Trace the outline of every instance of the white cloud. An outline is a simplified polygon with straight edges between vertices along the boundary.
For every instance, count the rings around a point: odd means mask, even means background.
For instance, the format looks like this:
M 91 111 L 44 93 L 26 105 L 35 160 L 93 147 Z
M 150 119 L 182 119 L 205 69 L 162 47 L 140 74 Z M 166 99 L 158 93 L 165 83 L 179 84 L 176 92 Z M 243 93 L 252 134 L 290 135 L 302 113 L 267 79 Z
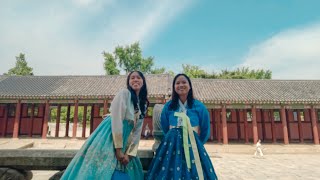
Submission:
M 317 24 L 307 25 L 309 26 L 290 29 L 279 33 L 263 42 L 252 47 L 249 51 L 247 55 L 244 59 L 244 63 L 240 66 L 248 66 L 254 68 L 261 68 L 268 69 L 272 70 L 273 74 L 273 79 L 320 79 L 320 25 L 318 22 Z
M 6 1 L 0 5 L 0 70 L 0 74 L 8 71 L 15 64 L 15 56 L 21 52 L 25 53 L 29 65 L 34 68 L 34 74 L 39 75 L 98 74 L 104 74 L 102 51 L 112 51 L 115 46 L 130 44 L 136 41 L 140 41 L 143 48 L 149 45 L 157 35 L 182 12 L 192 4 L 192 0 L 182 1 L 172 1 L 168 0 L 160 1 L 138 1 L 141 3 L 122 4 L 118 1 L 110 0 L 73 0 L 69 2 L 55 1 L 50 3 L 39 1 L 34 1 L 24 4 L 19 1 Z

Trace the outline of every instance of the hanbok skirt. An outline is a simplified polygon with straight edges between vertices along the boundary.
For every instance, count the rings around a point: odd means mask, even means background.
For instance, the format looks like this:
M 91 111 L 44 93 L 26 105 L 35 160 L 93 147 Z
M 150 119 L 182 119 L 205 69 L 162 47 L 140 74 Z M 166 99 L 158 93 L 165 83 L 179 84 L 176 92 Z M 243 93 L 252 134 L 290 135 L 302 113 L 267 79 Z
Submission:
M 195 163 L 193 151 L 191 146 L 189 144 L 191 167 L 192 168 L 188 169 L 185 157 L 183 145 L 182 128 L 171 128 L 168 132 L 163 139 L 157 150 L 155 155 L 150 166 L 146 179 L 150 180 L 167 179 L 199 179 Z M 204 179 L 208 179 L 213 180 L 217 179 L 215 171 L 209 156 L 206 151 L 202 143 L 199 138 L 198 134 L 194 132 L 194 134 L 197 146 L 201 164 L 203 172 Z
M 117 159 L 116 159 L 111 127 L 111 117 L 107 116 L 99 125 L 86 141 L 85 143 L 77 153 L 68 166 L 63 175 L 61 179 L 63 180 L 88 179 L 97 179 L 110 180 L 117 166 Z M 140 180 L 144 179 L 143 171 L 141 163 L 139 157 L 133 157 L 127 165 L 126 170 L 131 179 L 135 179 Z M 125 152 L 124 148 L 126 147 L 129 136 L 133 128 L 133 123 L 127 120 L 123 120 L 123 152 Z

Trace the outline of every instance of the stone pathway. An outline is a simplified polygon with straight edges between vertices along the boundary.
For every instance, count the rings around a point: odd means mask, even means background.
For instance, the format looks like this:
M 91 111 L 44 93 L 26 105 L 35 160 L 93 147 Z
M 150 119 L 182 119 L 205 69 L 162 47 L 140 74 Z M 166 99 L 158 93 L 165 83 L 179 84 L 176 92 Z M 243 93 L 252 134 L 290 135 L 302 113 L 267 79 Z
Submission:
M 320 160 L 320 154 L 285 154 L 267 155 L 262 158 L 257 158 L 252 155 L 240 154 L 223 154 L 218 158 L 211 158 L 218 176 L 222 180 L 298 180 L 302 179 L 313 180 L 320 179 L 320 168 L 319 164 Z
M 288 145 L 276 144 L 263 144 L 265 155 L 264 157 L 254 157 L 253 155 L 256 148 L 252 145 L 246 145 L 238 144 L 222 145 L 207 143 L 205 146 L 210 156 L 219 179 L 226 180 L 240 179 L 247 180 L 279 180 L 287 180 L 308 179 L 306 180 L 320 179 L 320 146 L 311 144 L 292 144 Z M 79 149 L 85 141 L 82 139 L 51 139 L 49 138 L 45 140 L 39 139 L 20 139 L 0 138 L 0 149 L 73 149 Z M 40 180 L 48 179 L 56 172 L 52 171 L 33 171 L 34 177 L 33 179 Z M 151 149 L 154 142 L 153 140 L 141 140 L 140 142 L 139 149 Z

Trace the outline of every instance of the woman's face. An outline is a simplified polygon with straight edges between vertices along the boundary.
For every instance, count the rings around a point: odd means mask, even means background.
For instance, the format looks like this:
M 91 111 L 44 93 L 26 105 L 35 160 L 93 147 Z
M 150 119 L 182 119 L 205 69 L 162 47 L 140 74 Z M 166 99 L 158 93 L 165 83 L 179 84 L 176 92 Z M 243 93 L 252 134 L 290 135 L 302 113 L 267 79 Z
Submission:
M 180 96 L 188 95 L 189 89 L 190 91 L 190 86 L 186 77 L 182 75 L 180 75 L 176 80 L 174 85 L 176 93 Z
M 139 74 L 137 73 L 139 72 L 133 72 L 130 76 L 129 80 L 129 84 L 132 89 L 137 92 L 139 92 L 143 85 L 143 80 Z

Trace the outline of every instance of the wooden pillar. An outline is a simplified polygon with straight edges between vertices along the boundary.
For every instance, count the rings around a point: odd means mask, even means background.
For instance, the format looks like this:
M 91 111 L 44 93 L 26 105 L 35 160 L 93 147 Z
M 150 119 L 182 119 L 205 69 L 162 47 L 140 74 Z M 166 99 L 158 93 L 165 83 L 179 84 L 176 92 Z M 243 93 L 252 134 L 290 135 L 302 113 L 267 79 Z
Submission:
M 78 100 L 75 100 L 74 116 L 73 123 L 73 133 L 72 138 L 76 138 L 77 134 L 77 130 L 78 118 Z
M 217 139 L 217 126 L 216 122 L 217 124 L 217 119 L 215 111 L 215 109 L 211 109 L 212 117 L 213 117 L 212 122 L 212 123 L 211 127 L 213 132 L 212 131 L 213 137 L 213 139 Z
M 265 110 L 263 109 L 261 109 L 261 116 L 262 120 L 261 118 L 262 126 L 262 140 L 265 141 L 266 137 L 266 128 L 265 123 L 267 119 L 267 116 L 265 115 L 267 115 Z
M 48 128 L 48 124 L 50 109 L 49 100 L 46 101 L 45 110 L 44 119 L 43 123 L 42 134 L 42 139 L 46 139 L 47 135 Z
M 281 106 L 281 108 L 280 117 L 282 122 L 283 132 L 284 144 L 289 144 L 288 133 L 287 123 L 286 118 L 286 111 L 284 106 Z
M 18 100 L 16 107 L 15 117 L 13 131 L 13 138 L 18 138 L 19 132 L 19 128 L 21 116 L 21 100 Z
M 222 107 L 222 123 L 223 139 L 223 144 L 228 144 L 228 138 L 227 127 L 226 112 L 226 108 L 224 104 Z
M 5 108 L 4 111 L 4 120 L 3 118 L 4 121 L 2 123 L 2 137 L 5 137 L 6 135 L 7 128 L 8 118 L 9 106 L 7 103 L 4 108 Z
M 239 109 L 234 110 L 236 111 L 236 115 L 237 127 L 237 131 L 238 141 L 240 141 L 241 137 L 241 133 L 240 118 L 240 113 Z
M 252 124 L 253 138 L 253 142 L 255 145 L 258 141 L 258 133 L 257 124 L 256 109 L 255 105 L 253 105 L 251 110 L 252 116 Z
M 65 137 L 68 137 L 69 135 L 69 131 L 70 117 L 70 112 L 71 108 L 69 103 L 68 105 L 67 110 L 66 124 L 66 128 Z
M 85 104 L 84 107 L 83 121 L 82 128 L 82 137 L 85 138 L 86 132 L 86 125 L 87 111 L 87 104 Z
M 95 107 L 93 103 L 91 109 L 91 113 L 90 126 L 90 133 L 91 135 L 93 131 L 93 127 L 94 115 L 94 107 Z
M 274 118 L 274 112 L 272 109 L 268 112 L 270 113 L 269 116 L 270 114 L 271 124 L 272 138 L 272 142 L 275 143 L 276 143 L 276 128 Z
M 32 103 L 31 108 L 31 115 L 30 116 L 31 126 L 29 130 L 29 137 L 32 137 L 33 128 L 34 118 L 34 113 L 35 105 L 36 104 Z
M 220 109 L 216 109 L 215 111 L 215 115 L 217 126 L 217 135 L 218 143 L 221 143 L 221 128 L 222 130 L 221 125 L 221 114 Z
M 213 110 L 212 109 L 208 109 L 208 110 L 210 117 L 210 126 L 209 124 L 210 128 L 210 139 L 212 142 L 213 138 L 214 128 L 213 123 L 214 125 L 213 121 L 214 123 L 213 116 Z
M 103 115 L 107 114 L 108 104 L 108 100 L 104 100 L 104 106 Z
M 60 126 L 60 122 L 61 110 L 61 106 L 62 105 L 58 104 L 57 109 L 57 113 L 56 126 L 55 137 L 59 137 Z
M 244 129 L 245 143 L 249 143 L 248 127 L 247 114 L 247 110 L 245 109 L 243 110 L 244 124 Z
M 297 110 L 297 116 L 298 124 L 299 138 L 300 142 L 303 143 L 304 142 L 303 133 L 302 124 L 300 110 Z
M 319 140 L 318 129 L 317 125 L 316 112 L 314 107 L 312 107 L 311 110 L 311 118 L 312 126 L 313 134 L 314 144 L 318 145 L 319 144 Z
M 289 142 L 291 140 L 291 136 L 290 123 L 290 113 L 292 113 L 292 111 L 288 109 L 286 109 L 286 114 L 285 112 L 286 117 L 287 127 L 288 132 L 288 136 Z

